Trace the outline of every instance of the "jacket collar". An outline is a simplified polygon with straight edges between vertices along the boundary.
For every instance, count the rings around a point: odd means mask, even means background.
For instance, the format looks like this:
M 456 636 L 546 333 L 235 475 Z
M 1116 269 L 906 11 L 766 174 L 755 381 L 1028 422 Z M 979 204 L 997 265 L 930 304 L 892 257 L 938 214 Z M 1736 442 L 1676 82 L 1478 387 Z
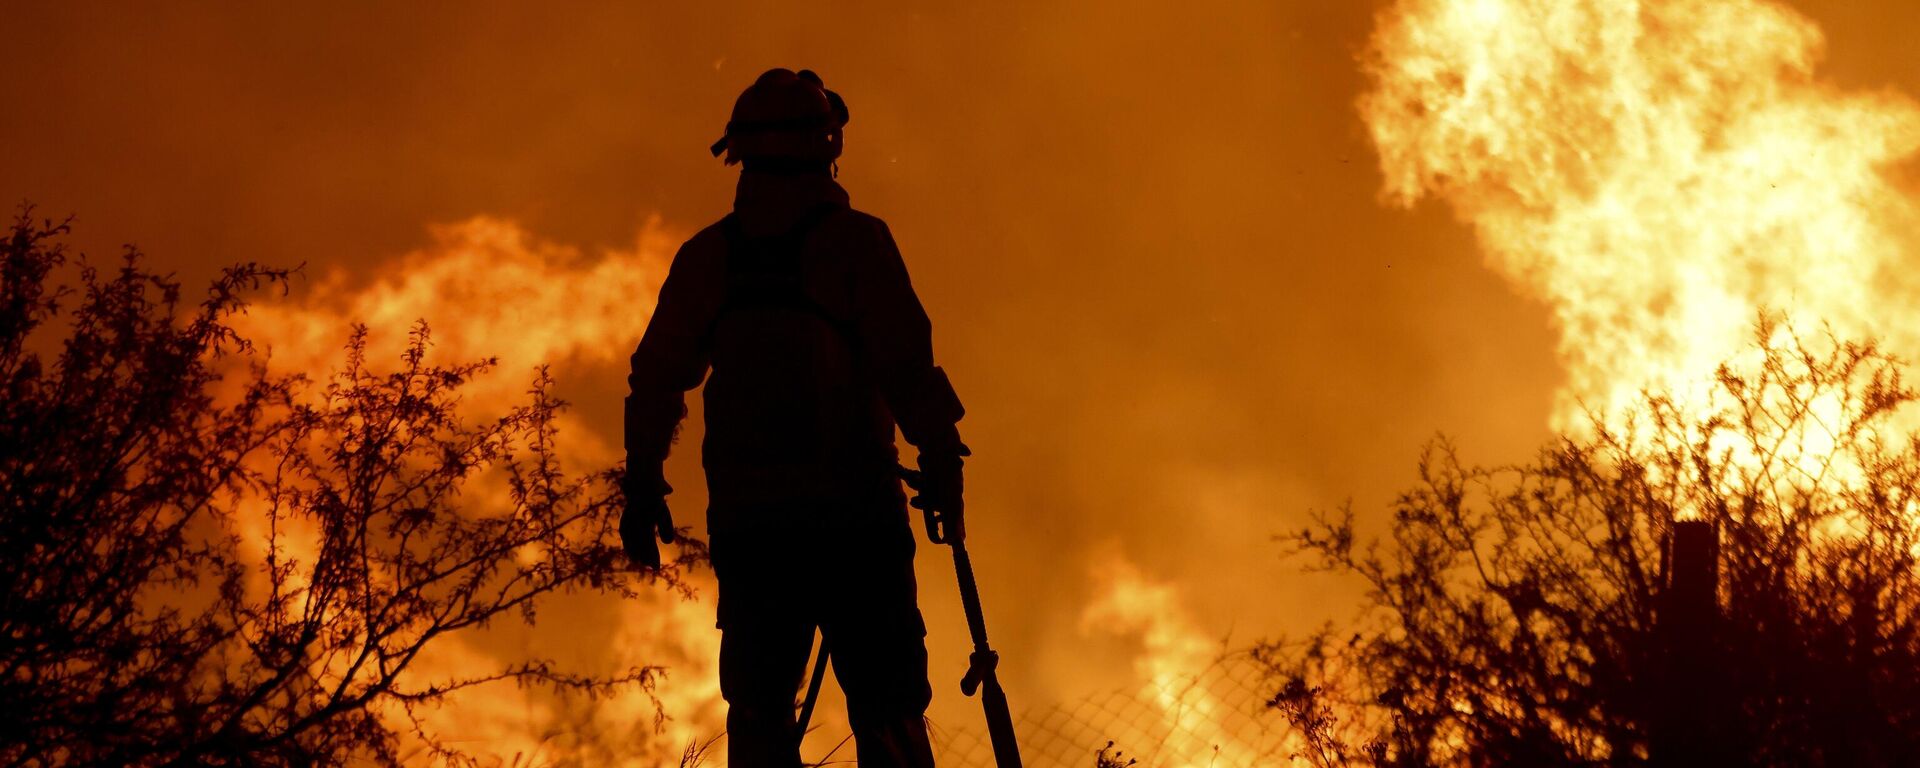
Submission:
M 808 211 L 824 203 L 848 206 L 849 194 L 831 176 L 823 175 L 790 176 L 744 171 L 740 173 L 733 210 L 747 233 L 757 235 L 772 234 L 788 230 Z

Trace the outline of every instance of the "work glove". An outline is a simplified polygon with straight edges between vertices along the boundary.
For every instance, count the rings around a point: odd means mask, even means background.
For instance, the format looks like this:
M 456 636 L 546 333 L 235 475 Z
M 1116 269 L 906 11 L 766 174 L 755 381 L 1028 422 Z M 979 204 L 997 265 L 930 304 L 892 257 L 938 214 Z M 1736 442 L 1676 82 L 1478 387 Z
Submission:
M 934 456 L 922 455 L 919 459 L 919 471 L 911 474 L 908 483 L 917 493 L 911 502 L 912 506 L 924 512 L 928 537 L 934 544 L 958 544 L 964 541 L 964 484 L 961 456 L 970 455 L 963 445 L 956 454 Z
M 633 564 L 645 569 L 658 569 L 662 564 L 659 543 L 675 541 L 675 529 L 665 495 L 658 487 L 635 487 L 630 478 L 624 489 L 625 503 L 619 529 L 624 550 Z

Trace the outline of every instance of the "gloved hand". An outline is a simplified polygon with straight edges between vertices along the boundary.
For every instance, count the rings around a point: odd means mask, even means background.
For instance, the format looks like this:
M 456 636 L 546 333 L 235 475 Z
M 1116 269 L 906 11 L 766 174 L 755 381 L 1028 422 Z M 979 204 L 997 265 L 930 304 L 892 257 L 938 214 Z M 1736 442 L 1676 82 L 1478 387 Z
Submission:
M 921 456 L 919 460 L 920 469 L 909 484 L 917 493 L 910 505 L 925 512 L 927 533 L 932 542 L 938 544 L 956 544 L 964 541 L 964 482 L 961 456 L 967 455 L 964 446 L 958 455 L 942 456 Z
M 660 542 L 672 543 L 676 535 L 669 507 L 663 494 L 656 489 L 636 488 L 629 482 L 625 490 L 625 504 L 619 528 L 624 550 L 633 564 L 646 569 L 658 569 L 661 565 Z

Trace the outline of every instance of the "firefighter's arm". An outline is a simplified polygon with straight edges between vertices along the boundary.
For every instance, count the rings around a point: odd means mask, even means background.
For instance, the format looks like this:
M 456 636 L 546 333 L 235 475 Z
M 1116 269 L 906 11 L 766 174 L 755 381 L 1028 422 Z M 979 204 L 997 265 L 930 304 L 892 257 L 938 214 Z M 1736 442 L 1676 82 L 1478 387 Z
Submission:
M 663 466 L 686 412 L 685 393 L 698 385 L 706 374 L 708 362 L 702 341 L 717 300 L 707 269 L 690 242 L 674 258 L 648 326 L 630 361 L 629 394 L 625 400 L 624 431 L 627 465 L 624 487 L 627 503 L 620 530 L 630 556 L 641 565 L 658 566 L 659 556 L 654 534 L 671 542 L 674 528 L 663 497 L 672 491 L 665 479 Z
M 629 393 L 625 402 L 624 431 L 630 486 L 642 492 L 669 493 L 662 469 L 686 412 L 685 393 L 699 385 L 707 373 L 708 361 L 703 339 L 719 299 L 711 268 L 696 247 L 697 239 L 682 247 L 674 259 L 645 332 L 630 360 Z
M 929 512 L 930 534 L 938 541 L 959 541 L 963 535 L 962 518 L 963 501 L 962 458 L 970 454 L 960 437 L 956 424 L 966 413 L 945 372 L 935 364 L 931 341 L 931 323 L 914 291 L 903 260 L 885 224 L 875 220 L 872 247 L 864 253 L 871 260 L 856 271 L 857 324 L 866 360 L 904 437 L 918 449 L 922 483 L 913 505 Z M 937 520 L 945 535 L 932 531 Z
M 931 323 L 912 286 L 903 260 L 885 224 L 875 220 L 871 248 L 863 249 L 868 260 L 856 270 L 857 327 L 866 360 L 905 438 L 922 452 L 964 455 L 956 424 L 965 412 L 944 371 L 935 364 L 931 340 Z

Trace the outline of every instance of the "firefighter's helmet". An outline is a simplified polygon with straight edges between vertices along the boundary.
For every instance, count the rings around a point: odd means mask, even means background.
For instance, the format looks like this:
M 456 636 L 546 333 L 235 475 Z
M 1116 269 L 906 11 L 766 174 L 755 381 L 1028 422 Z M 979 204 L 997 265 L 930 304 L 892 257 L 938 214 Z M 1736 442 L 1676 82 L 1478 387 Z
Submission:
M 842 131 L 849 118 L 847 107 L 838 94 L 824 88 L 822 80 L 810 70 L 794 71 L 776 67 L 763 73 L 737 100 L 723 136 L 710 147 L 715 157 L 724 154 L 727 164 L 760 159 L 775 161 L 829 163 L 841 155 Z

